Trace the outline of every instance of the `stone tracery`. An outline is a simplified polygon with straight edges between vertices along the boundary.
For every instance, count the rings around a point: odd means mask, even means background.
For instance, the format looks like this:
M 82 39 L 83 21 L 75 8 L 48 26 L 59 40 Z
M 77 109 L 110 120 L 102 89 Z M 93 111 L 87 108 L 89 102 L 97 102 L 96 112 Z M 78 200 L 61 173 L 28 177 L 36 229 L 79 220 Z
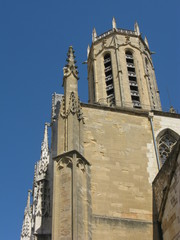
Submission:
M 158 147 L 159 151 L 159 155 L 162 166 L 164 164 L 167 158 L 172 150 L 173 146 L 175 145 L 177 141 L 175 137 L 171 135 L 169 131 L 166 131 L 164 135 L 163 134 L 159 140 Z

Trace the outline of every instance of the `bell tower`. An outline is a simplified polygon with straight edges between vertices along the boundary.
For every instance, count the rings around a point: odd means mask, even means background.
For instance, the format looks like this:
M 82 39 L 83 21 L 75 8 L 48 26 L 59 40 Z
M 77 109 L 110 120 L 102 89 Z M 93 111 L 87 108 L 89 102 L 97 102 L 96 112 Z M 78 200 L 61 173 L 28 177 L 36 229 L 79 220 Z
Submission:
M 88 73 L 89 95 L 89 102 L 115 107 L 120 107 L 137 108 L 151 110 L 161 110 L 161 106 L 157 84 L 151 56 L 152 52 L 150 51 L 148 42 L 146 36 L 143 41 L 137 21 L 134 26 L 134 31 L 121 29 L 116 27 L 116 21 L 113 17 L 112 24 L 112 29 L 98 36 L 95 28 L 93 29 L 92 38 L 92 43 L 91 47 L 88 46 L 87 54 L 88 56 Z

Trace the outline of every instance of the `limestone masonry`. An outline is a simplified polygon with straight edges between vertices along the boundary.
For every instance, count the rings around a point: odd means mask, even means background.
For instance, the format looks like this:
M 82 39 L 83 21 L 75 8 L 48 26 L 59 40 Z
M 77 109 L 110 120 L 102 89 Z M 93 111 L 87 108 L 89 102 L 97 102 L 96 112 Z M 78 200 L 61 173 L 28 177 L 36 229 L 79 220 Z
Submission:
M 180 130 L 180 115 L 171 107 L 169 112 L 162 111 L 152 60 L 147 38 L 143 40 L 137 23 L 135 23 L 134 31 L 117 28 L 115 19 L 113 18 L 112 29 L 98 36 L 95 29 L 93 30 L 91 47 L 88 45 L 87 54 L 88 80 L 89 92 L 89 103 L 80 103 L 78 89 L 78 73 L 74 57 L 74 49 L 69 46 L 67 64 L 63 69 L 64 75 L 63 79 L 64 95 L 53 93 L 52 102 L 52 114 L 51 123 L 46 123 L 43 142 L 41 148 L 41 158 L 35 166 L 33 188 L 28 193 L 27 205 L 25 209 L 24 218 L 21 235 L 21 240 L 117 240 L 131 240 L 135 239 L 142 240 L 180 240 L 180 144 L 179 140 Z M 48 145 L 48 126 L 52 129 L 51 144 L 51 151 Z

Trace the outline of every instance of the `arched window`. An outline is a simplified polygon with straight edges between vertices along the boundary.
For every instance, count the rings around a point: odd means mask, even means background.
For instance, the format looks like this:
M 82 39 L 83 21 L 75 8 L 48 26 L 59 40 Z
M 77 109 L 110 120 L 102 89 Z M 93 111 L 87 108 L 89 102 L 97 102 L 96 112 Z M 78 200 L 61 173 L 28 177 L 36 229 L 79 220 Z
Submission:
M 125 52 L 126 56 L 127 69 L 128 73 L 129 83 L 131 95 L 131 97 L 134 109 L 135 108 L 141 108 L 140 99 L 139 94 L 137 81 L 135 68 L 133 56 L 131 51 L 128 50 Z
M 107 97 L 107 101 L 109 104 L 111 106 L 115 105 L 114 87 L 113 81 L 112 66 L 111 61 L 111 57 L 109 53 L 107 53 L 104 57 L 104 67 L 105 75 L 106 89 Z
M 164 164 L 167 158 L 172 150 L 178 139 L 178 134 L 175 133 L 169 129 L 166 130 L 162 132 L 164 133 L 161 133 L 158 141 L 159 158 L 161 162 L 162 166 Z

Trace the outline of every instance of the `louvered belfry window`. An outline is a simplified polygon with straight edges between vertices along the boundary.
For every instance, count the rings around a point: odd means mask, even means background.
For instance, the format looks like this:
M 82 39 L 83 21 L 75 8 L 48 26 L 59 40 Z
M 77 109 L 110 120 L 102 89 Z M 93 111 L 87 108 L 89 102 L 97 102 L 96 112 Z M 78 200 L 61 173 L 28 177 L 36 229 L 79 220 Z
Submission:
M 115 104 L 114 86 L 113 81 L 112 66 L 111 61 L 111 57 L 109 53 L 107 53 L 104 57 L 104 67 L 105 75 L 106 89 L 107 97 L 107 101 L 109 105 L 110 106 L 114 106 Z
M 136 73 L 134 62 L 133 56 L 131 52 L 132 51 L 126 51 L 126 61 L 128 74 L 129 84 L 130 88 L 131 98 L 133 105 L 134 108 L 141 108 L 139 93 L 138 88 Z

